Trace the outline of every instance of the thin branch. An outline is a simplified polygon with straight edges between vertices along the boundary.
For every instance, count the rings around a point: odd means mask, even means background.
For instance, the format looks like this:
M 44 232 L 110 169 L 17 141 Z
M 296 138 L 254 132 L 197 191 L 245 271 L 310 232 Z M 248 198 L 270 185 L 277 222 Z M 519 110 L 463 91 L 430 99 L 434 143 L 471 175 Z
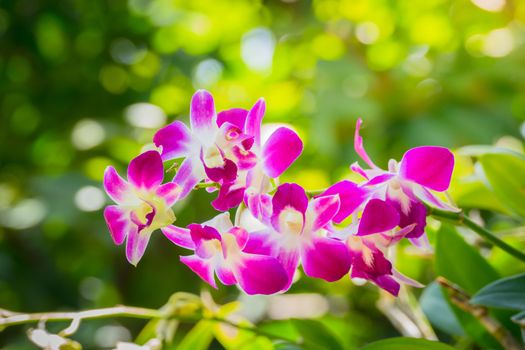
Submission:
M 449 292 L 450 299 L 456 306 L 474 316 L 487 331 L 507 350 L 522 350 L 523 348 L 515 338 L 495 319 L 490 316 L 486 307 L 470 304 L 470 296 L 461 288 L 443 277 L 438 277 L 437 282 Z
M 162 318 L 166 316 L 166 315 L 158 310 L 145 308 L 126 306 L 115 306 L 115 307 L 95 309 L 75 312 L 54 312 L 32 313 L 17 313 L 5 310 L 8 317 L 0 317 L 0 330 L 10 326 L 32 323 L 36 323 L 43 320 L 46 321 L 73 321 L 77 322 L 81 320 L 89 319 L 115 317 L 125 317 L 147 319 Z
M 494 233 L 479 225 L 462 212 L 452 212 L 438 209 L 427 205 L 427 214 L 435 217 L 433 218 L 450 220 L 457 225 L 462 225 L 467 227 L 486 240 L 516 258 L 524 262 L 525 262 L 525 253 L 509 245 L 494 234 Z
M 71 321 L 71 325 L 62 332 L 61 336 L 68 336 L 74 333 L 78 328 L 82 320 L 115 317 L 124 317 L 146 319 L 176 319 L 181 321 L 195 323 L 204 320 L 219 322 L 236 328 L 240 330 L 248 331 L 256 335 L 284 341 L 290 343 L 298 345 L 302 345 L 302 341 L 288 338 L 264 331 L 255 327 L 238 324 L 231 321 L 213 316 L 209 317 L 200 315 L 197 317 L 188 315 L 186 316 L 175 315 L 170 312 L 165 312 L 154 309 L 126 306 L 121 305 L 113 307 L 88 310 L 73 312 L 53 312 L 31 313 L 18 313 L 2 309 L 1 315 L 6 315 L 6 317 L 0 317 L 0 331 L 11 326 L 42 322 L 40 321 L 53 322 Z

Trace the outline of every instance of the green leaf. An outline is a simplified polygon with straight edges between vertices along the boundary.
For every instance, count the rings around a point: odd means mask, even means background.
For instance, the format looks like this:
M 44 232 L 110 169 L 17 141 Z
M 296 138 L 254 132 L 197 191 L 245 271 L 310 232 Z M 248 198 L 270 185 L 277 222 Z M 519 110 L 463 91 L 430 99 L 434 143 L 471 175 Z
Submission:
M 427 340 L 423 339 L 399 337 L 400 338 L 392 338 L 378 341 L 368 344 L 360 349 L 362 350 L 424 350 L 454 350 L 451 346 L 440 342 Z
M 507 155 L 511 155 L 525 160 L 525 155 L 522 154 L 507 148 L 500 147 L 487 145 L 470 145 L 459 148 L 456 152 L 457 154 L 462 156 L 479 157 L 489 154 L 496 155 L 506 154 Z
M 435 266 L 438 274 L 457 284 L 472 295 L 486 285 L 500 278 L 499 274 L 495 270 L 474 248 L 465 242 L 452 226 L 443 224 L 436 236 Z
M 444 277 L 458 285 L 471 294 L 475 293 L 484 286 L 493 281 L 499 279 L 499 275 L 485 259 L 483 259 L 475 249 L 465 242 L 452 226 L 443 224 L 437 234 L 436 241 L 435 266 L 437 274 Z M 446 298 L 463 329 L 471 338 L 483 348 L 500 349 L 498 342 L 487 332 L 475 317 L 452 304 L 445 290 Z
M 213 321 L 203 320 L 197 323 L 186 335 L 178 345 L 176 348 L 178 350 L 207 350 L 214 337 L 213 334 L 213 329 L 214 325 Z
M 420 301 L 421 308 L 433 326 L 451 335 L 460 336 L 466 335 L 462 327 L 443 293 L 439 285 L 435 281 L 426 287 L 421 296 Z
M 304 349 L 320 350 L 325 349 L 338 350 L 343 348 L 336 335 L 334 334 L 320 322 L 315 320 L 297 319 L 293 319 L 292 323 L 302 337 Z
M 519 310 L 525 310 L 525 274 L 518 275 L 501 279 L 487 285 L 472 297 L 471 302 L 473 303 L 491 307 L 504 308 Z
M 505 205 L 511 210 L 520 216 L 525 217 L 525 159 L 512 154 L 487 154 L 480 157 L 480 162 L 491 188 L 499 199 Z
M 499 200 L 493 192 L 489 189 L 484 181 L 478 180 L 473 181 L 469 179 L 468 181 L 460 180 L 453 190 L 454 199 L 460 208 L 471 208 L 482 209 L 500 212 L 506 214 L 512 214 Z

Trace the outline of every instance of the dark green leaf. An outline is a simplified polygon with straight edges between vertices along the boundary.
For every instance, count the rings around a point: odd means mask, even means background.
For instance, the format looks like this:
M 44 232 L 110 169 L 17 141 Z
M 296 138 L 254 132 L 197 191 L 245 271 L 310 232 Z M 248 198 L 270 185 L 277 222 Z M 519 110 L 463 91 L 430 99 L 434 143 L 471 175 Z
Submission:
M 487 284 L 499 278 L 498 274 L 494 269 L 475 249 L 465 242 L 461 236 L 457 233 L 454 227 L 443 224 L 437 235 L 436 243 L 435 264 L 437 274 L 442 276 L 459 285 L 469 293 L 473 294 Z M 501 348 L 497 342 L 483 327 L 475 317 L 470 314 L 463 311 L 451 303 L 446 292 L 447 300 L 462 327 L 468 335 L 484 348 Z
M 443 225 L 437 234 L 435 260 L 435 265 L 437 273 L 460 286 L 469 293 L 473 294 L 489 283 L 496 280 L 500 277 L 496 271 L 474 248 L 465 242 L 452 226 L 447 225 Z
M 414 338 L 403 338 L 395 338 L 387 339 L 371 343 L 365 346 L 360 350 L 428 350 L 454 350 L 451 346 L 440 342 Z
M 475 294 L 471 300 L 472 303 L 486 306 L 519 310 L 525 310 L 525 274 L 518 275 L 505 278 L 498 280 L 482 288 L 479 292 Z
M 433 326 L 451 335 L 460 336 L 464 335 L 464 331 L 462 327 L 448 302 L 446 300 L 442 290 L 436 282 L 433 282 L 425 288 L 420 299 L 420 304 L 423 311 Z

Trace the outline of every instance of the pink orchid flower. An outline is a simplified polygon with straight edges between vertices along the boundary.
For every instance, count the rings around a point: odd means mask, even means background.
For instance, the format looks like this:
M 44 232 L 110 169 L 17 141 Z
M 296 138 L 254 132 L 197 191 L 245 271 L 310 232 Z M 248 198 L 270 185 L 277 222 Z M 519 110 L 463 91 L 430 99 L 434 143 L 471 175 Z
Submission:
M 328 237 L 328 233 L 325 229 L 339 210 L 340 201 L 337 195 L 320 197 L 309 201 L 304 189 L 298 185 L 289 183 L 280 185 L 270 202 L 262 201 L 264 207 L 262 221 L 266 228 L 262 230 L 250 233 L 246 249 L 247 252 L 264 254 L 276 257 L 285 267 L 288 277 L 288 282 L 283 290 L 288 290 L 292 282 L 294 273 L 301 261 L 306 276 L 320 278 L 330 281 L 338 280 L 348 273 L 350 266 L 350 259 L 349 252 L 344 242 L 334 238 Z
M 181 191 L 180 187 L 174 183 L 162 184 L 164 173 L 163 163 L 160 154 L 156 151 L 148 151 L 131 160 L 127 172 L 128 182 L 120 177 L 114 168 L 110 166 L 106 170 L 104 176 L 104 187 L 110 198 L 118 204 L 105 207 L 104 216 L 114 242 L 119 246 L 126 238 L 126 257 L 131 264 L 136 265 L 143 255 L 150 238 L 151 233 L 172 223 L 175 219 L 171 206 L 179 199 Z
M 260 215 L 261 201 L 267 200 L 267 194 L 271 189 L 271 179 L 276 179 L 298 158 L 303 149 L 303 144 L 297 133 L 286 127 L 279 127 L 263 142 L 261 135 L 262 121 L 266 107 L 264 99 L 260 99 L 249 111 L 237 109 L 224 112 L 219 119 L 219 123 L 229 123 L 238 127 L 247 135 L 253 137 L 253 144 L 250 150 L 254 156 L 250 161 L 250 167 L 244 167 L 235 181 L 222 187 L 217 198 L 213 204 L 217 210 L 226 210 L 239 204 L 244 199 L 248 207 L 256 217 Z
M 217 288 L 214 275 L 216 274 L 220 282 L 226 285 L 239 284 L 240 288 L 248 294 L 273 294 L 283 289 L 288 280 L 287 275 L 283 267 L 277 259 L 265 255 L 248 253 L 245 249 L 249 234 L 242 228 L 232 226 L 228 212 L 220 214 L 211 220 L 201 224 L 192 224 L 188 226 L 188 230 L 170 228 L 173 239 L 182 245 L 195 251 L 195 255 L 183 256 L 179 259 L 213 288 Z M 186 239 L 191 236 L 191 243 Z
M 459 210 L 440 199 L 433 192 L 445 192 L 449 187 L 454 165 L 454 157 L 451 151 L 444 147 L 432 146 L 423 146 L 410 149 L 403 156 L 399 163 L 392 159 L 389 162 L 388 171 L 381 169 L 373 163 L 365 151 L 362 138 L 359 133 L 362 122 L 359 118 L 356 127 L 354 145 L 356 151 L 371 169 L 363 169 L 356 163 L 352 164 L 351 169 L 365 177 L 368 181 L 360 187 L 368 192 L 369 198 L 377 198 L 387 201 L 398 210 L 400 217 L 400 227 L 406 227 L 413 224 L 417 224 L 407 237 L 416 245 L 424 244 L 423 234 L 426 223 L 426 209 L 423 203 L 427 203 L 441 209 L 453 211 Z
M 330 236 L 343 240 L 349 249 L 351 265 L 350 277 L 369 280 L 381 288 L 396 296 L 399 292 L 401 282 L 417 287 L 422 287 L 422 285 L 397 271 L 386 257 L 388 249 L 412 231 L 416 224 L 411 224 L 400 229 L 396 229 L 400 224 L 400 215 L 396 208 L 384 201 L 377 199 L 372 199 L 366 202 L 360 219 L 355 212 L 353 222 L 343 230 L 338 230 L 332 227 Z
M 242 129 L 229 122 L 224 122 L 219 125 L 212 95 L 204 90 L 199 90 L 192 96 L 190 111 L 190 117 L 191 131 L 182 121 L 176 121 L 160 129 L 154 136 L 153 140 L 156 146 L 161 148 L 163 161 L 179 158 L 185 158 L 172 182 L 182 185 L 182 197 L 186 196 L 196 184 L 205 179 L 221 183 L 230 183 L 236 179 L 238 170 L 253 166 L 251 161 L 254 154 L 249 150 L 253 142 L 250 137 L 242 133 Z

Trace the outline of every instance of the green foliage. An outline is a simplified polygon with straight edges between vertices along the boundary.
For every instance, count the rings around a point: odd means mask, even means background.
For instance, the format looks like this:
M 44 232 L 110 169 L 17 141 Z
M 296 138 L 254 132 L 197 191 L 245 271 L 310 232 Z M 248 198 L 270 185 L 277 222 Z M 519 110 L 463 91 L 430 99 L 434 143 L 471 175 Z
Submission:
M 517 310 L 525 310 L 525 274 L 518 275 L 500 279 L 485 286 L 474 295 L 471 300 L 472 303 L 497 308 L 505 308 Z
M 295 319 L 291 321 L 301 336 L 305 349 L 313 350 L 330 349 L 339 350 L 344 348 L 334 334 L 319 321 Z
M 399 159 L 406 149 L 427 143 L 455 148 L 470 144 L 492 145 L 463 149 L 468 168 L 455 174 L 450 192 L 459 205 L 480 210 L 487 227 L 505 231 L 524 225 L 523 124 L 525 120 L 525 78 L 523 45 L 525 16 L 524 1 L 502 1 L 502 9 L 484 10 L 475 1 L 343 0 L 286 1 L 216 0 L 130 0 L 24 1 L 6 0 L 0 4 L 0 308 L 19 310 L 85 309 L 125 304 L 158 308 L 177 290 L 199 294 L 206 287 L 177 258 L 187 252 L 172 245 L 160 234 L 154 234 L 147 253 L 136 268 L 126 263 L 124 249 L 114 247 L 102 217 L 102 207 L 110 202 L 106 199 L 87 207 L 80 190 L 93 187 L 99 189 L 104 168 L 110 164 L 125 172 L 126 163 L 150 141 L 155 127 L 176 120 L 187 121 L 189 101 L 194 89 L 207 88 L 214 94 L 219 111 L 233 106 L 247 108 L 261 96 L 269 103 L 264 122 L 292 123 L 307 145 L 302 156 L 281 180 L 298 182 L 310 189 L 320 189 L 334 181 L 350 177 L 348 165 L 357 160 L 352 144 L 356 117 L 363 117 L 366 148 L 377 164 L 385 167 L 389 158 Z M 340 337 L 345 348 L 400 334 L 376 307 L 378 292 L 374 286 L 355 287 L 347 278 L 333 284 L 300 278 L 288 294 L 316 293 L 330 303 L 329 312 L 340 321 L 336 337 L 330 327 L 312 326 L 310 321 L 276 321 L 263 310 L 252 318 L 264 320 L 258 328 L 295 340 L 315 334 L 326 343 L 315 346 L 335 346 Z M 432 271 L 432 262 L 405 245 L 399 250 L 397 267 L 426 284 L 441 273 L 472 293 L 500 277 L 476 251 L 456 234 L 441 231 L 437 236 L 436 269 Z M 251 337 L 248 330 L 228 339 L 229 333 L 205 323 L 193 328 L 181 324 L 173 342 L 198 346 L 227 347 Z M 445 300 L 433 285 L 423 293 L 422 303 L 433 325 L 468 342 L 479 325 L 461 322 L 465 337 L 448 314 L 435 315 Z M 215 213 L 208 203 L 214 195 L 198 192 L 176 207 L 177 224 L 181 226 L 210 219 Z M 270 61 L 268 67 L 254 67 L 245 43 L 262 32 L 269 35 Z M 141 344 L 159 333 L 156 321 L 145 327 L 144 321 L 119 319 L 119 326 Z M 75 338 L 87 348 L 112 347 L 101 343 L 103 323 L 84 323 Z M 22 327 L 1 332 L 0 347 L 27 348 L 28 342 Z M 248 309 L 257 310 L 233 287 L 209 291 L 218 305 L 241 299 Z M 523 267 L 508 261 L 495 263 L 502 275 L 523 271 Z M 146 103 L 155 110 L 135 110 L 138 103 Z M 524 246 L 521 237 L 513 236 L 516 246 Z M 258 337 L 252 342 L 268 344 L 266 337 Z M 256 45 L 256 59 L 263 47 Z
M 479 159 L 491 188 L 502 203 L 514 212 L 522 217 L 525 217 L 525 175 L 525 158 L 511 154 L 486 154 Z
M 179 344 L 178 344 L 172 349 L 185 350 L 207 350 L 214 337 L 213 332 L 214 321 L 202 320 L 197 323 L 186 335 Z
M 437 274 L 444 277 L 460 286 L 469 293 L 473 294 L 486 285 L 496 280 L 500 277 L 496 271 L 479 253 L 462 238 L 452 226 L 447 225 L 443 225 L 437 234 L 435 260 L 435 266 Z
M 419 301 L 422 309 L 432 325 L 443 332 L 456 336 L 461 336 L 466 335 L 449 303 L 447 302 L 446 297 L 439 285 L 435 281 L 427 286 L 423 292 Z
M 499 278 L 498 274 L 487 261 L 480 256 L 472 247 L 465 242 L 452 226 L 443 225 L 437 234 L 435 261 L 436 273 L 459 285 L 469 293 L 473 294 L 487 284 Z M 447 296 L 447 300 L 463 329 L 470 337 L 476 341 L 479 345 L 492 348 L 500 348 L 495 339 L 491 337 L 475 317 L 455 306 Z M 447 291 L 442 291 L 445 295 Z
M 420 350 L 424 349 L 433 350 L 449 350 L 454 349 L 446 344 L 435 341 L 431 341 L 423 339 L 411 338 L 393 338 L 391 339 L 386 339 L 371 343 L 360 349 L 363 350 Z

